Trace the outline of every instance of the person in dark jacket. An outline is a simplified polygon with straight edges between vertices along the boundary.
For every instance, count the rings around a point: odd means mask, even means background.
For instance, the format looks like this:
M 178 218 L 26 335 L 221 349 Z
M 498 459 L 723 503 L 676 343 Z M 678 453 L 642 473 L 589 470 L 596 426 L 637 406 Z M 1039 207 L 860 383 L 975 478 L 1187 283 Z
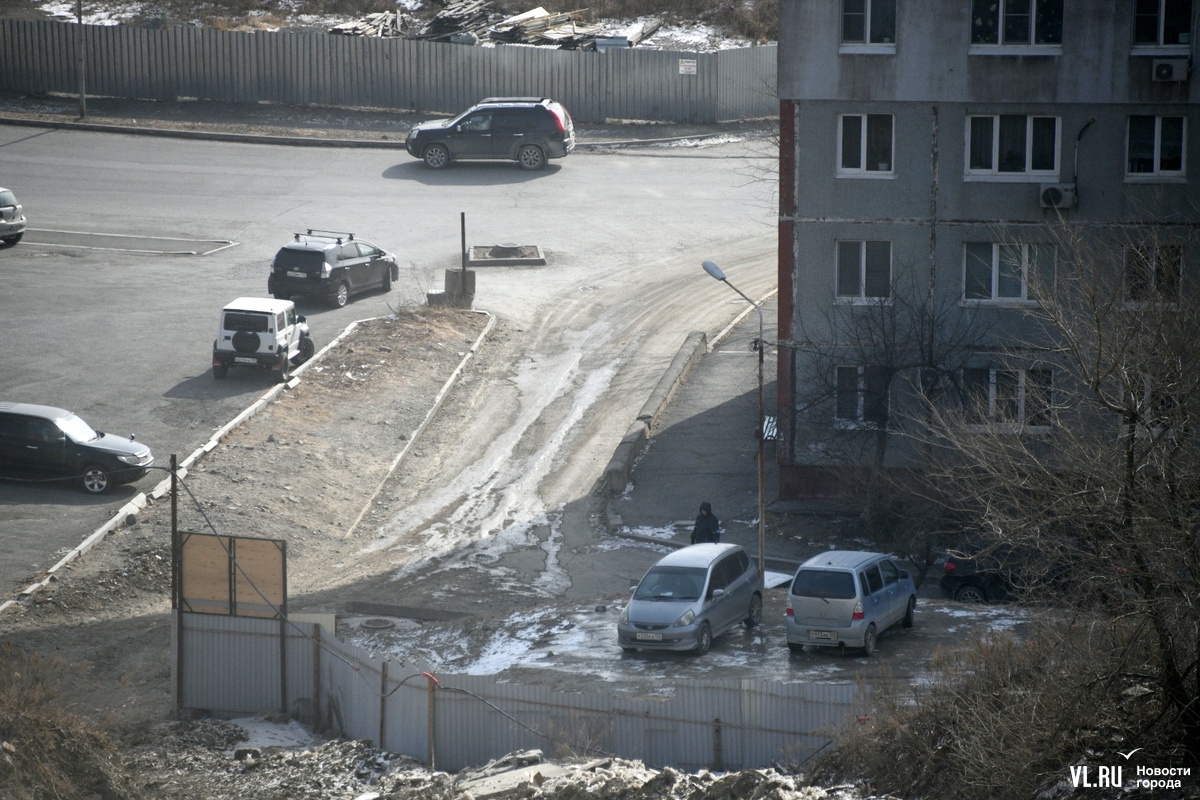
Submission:
M 691 536 L 691 544 L 706 543 L 716 543 L 720 541 L 719 520 L 712 512 L 711 504 L 706 501 L 701 504 Z

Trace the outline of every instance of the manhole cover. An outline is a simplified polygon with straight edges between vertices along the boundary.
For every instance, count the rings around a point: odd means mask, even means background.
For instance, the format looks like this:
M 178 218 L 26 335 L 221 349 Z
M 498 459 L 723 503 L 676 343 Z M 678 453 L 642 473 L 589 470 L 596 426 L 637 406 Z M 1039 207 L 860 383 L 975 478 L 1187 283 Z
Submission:
M 381 618 L 373 618 L 364 620 L 360 623 L 360 627 L 375 630 L 389 629 L 395 626 L 395 621 Z

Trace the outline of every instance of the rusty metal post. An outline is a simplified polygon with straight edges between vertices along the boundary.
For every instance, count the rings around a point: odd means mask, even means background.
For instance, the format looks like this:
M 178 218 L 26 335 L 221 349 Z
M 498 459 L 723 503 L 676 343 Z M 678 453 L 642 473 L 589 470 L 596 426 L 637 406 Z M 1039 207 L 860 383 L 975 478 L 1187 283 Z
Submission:
M 435 692 L 439 680 L 429 673 L 422 672 L 430 681 L 430 691 L 427 702 L 428 715 L 425 733 L 430 751 L 430 772 L 438 769 L 436 728 L 433 723 L 437 720 L 437 715 L 434 711 L 434 702 Z
M 714 771 L 719 772 L 724 771 L 723 760 L 723 750 L 721 730 L 721 722 L 720 718 L 714 718 L 714 738 L 713 747 Z
M 379 726 L 379 733 L 377 747 L 382 750 L 386 750 L 385 742 L 386 730 L 386 706 L 387 694 L 388 660 L 383 660 L 381 667 L 380 717 Z
M 321 707 L 322 703 L 321 690 L 321 627 L 320 623 L 314 623 L 313 638 L 313 685 L 312 689 L 313 701 L 313 729 L 317 732 L 322 731 L 322 714 Z

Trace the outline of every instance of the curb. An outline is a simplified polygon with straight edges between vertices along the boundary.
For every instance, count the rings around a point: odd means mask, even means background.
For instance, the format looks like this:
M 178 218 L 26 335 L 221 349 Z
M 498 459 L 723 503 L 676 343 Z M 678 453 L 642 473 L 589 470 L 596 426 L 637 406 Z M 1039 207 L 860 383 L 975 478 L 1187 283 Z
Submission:
M 643 449 L 657 419 L 666 408 L 697 362 L 708 350 L 706 334 L 702 332 L 692 332 L 687 337 L 666 371 L 662 376 L 633 423 L 617 447 L 605 470 L 603 481 L 609 496 L 621 493 L 628 483 L 634 462 Z M 610 519 L 614 516 L 609 512 Z
M 668 407 L 692 370 L 707 353 L 733 331 L 755 308 L 751 306 L 741 312 L 708 343 L 705 332 L 692 332 L 686 339 L 615 451 L 604 472 L 603 487 L 607 496 L 603 512 L 603 525 L 611 533 L 637 539 L 638 536 L 622 532 L 623 520 L 612 506 L 612 498 L 622 493 L 628 484 L 637 458 L 643 451 L 658 419 Z M 777 287 L 758 300 L 759 305 L 778 293 Z M 647 541 L 670 544 L 669 540 L 660 540 L 650 537 Z
M 472 311 L 489 317 L 486 326 L 468 350 L 456 368 L 438 393 L 430 410 L 392 462 L 381 481 L 356 518 L 343 535 L 344 538 L 349 538 L 372 507 L 377 497 L 410 450 L 440 410 L 451 389 L 456 384 L 468 362 L 477 352 L 496 324 L 496 317 L 485 310 Z
M 209 141 L 218 141 L 287 146 L 389 149 L 407 152 L 404 140 L 338 139 L 315 137 L 233 133 L 166 128 L 156 128 L 71 121 L 53 121 L 6 117 L 0 112 L 0 124 L 58 130 L 69 130 Z M 723 137 L 728 133 L 702 133 L 693 135 L 651 139 L 635 139 L 604 142 L 576 142 L 575 151 L 628 147 Z
M 33 596 L 52 583 L 57 582 L 59 572 L 105 539 L 107 535 L 125 524 L 136 522 L 137 513 L 170 491 L 171 480 L 169 476 L 149 491 L 138 494 L 123 506 L 107 521 L 47 570 L 43 578 L 33 583 L 17 594 L 16 598 L 0 603 L 0 614 L 12 607 L 26 605 Z M 283 390 L 296 386 L 299 382 L 298 376 L 330 350 L 338 345 L 361 323 L 384 318 L 378 317 L 354 321 L 311 358 L 292 372 L 292 377 L 288 382 L 275 385 L 215 433 L 208 441 L 177 464 L 177 474 L 180 479 L 186 477 L 189 467 L 217 447 L 227 435 L 268 406 Z M 389 469 L 387 475 L 347 533 L 353 531 L 405 454 L 436 413 L 467 362 L 475 353 L 495 324 L 494 316 L 485 312 L 475 312 L 488 314 L 489 323 L 439 393 L 431 410 Z

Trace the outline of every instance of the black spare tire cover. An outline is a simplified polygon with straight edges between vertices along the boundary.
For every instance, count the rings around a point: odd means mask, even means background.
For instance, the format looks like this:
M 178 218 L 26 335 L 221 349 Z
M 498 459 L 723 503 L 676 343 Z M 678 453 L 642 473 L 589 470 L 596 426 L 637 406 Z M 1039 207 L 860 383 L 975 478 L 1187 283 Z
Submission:
M 258 351 L 260 342 L 258 333 L 242 330 L 244 331 L 237 331 L 233 336 L 232 341 L 234 349 L 238 352 L 245 353 L 254 353 Z

